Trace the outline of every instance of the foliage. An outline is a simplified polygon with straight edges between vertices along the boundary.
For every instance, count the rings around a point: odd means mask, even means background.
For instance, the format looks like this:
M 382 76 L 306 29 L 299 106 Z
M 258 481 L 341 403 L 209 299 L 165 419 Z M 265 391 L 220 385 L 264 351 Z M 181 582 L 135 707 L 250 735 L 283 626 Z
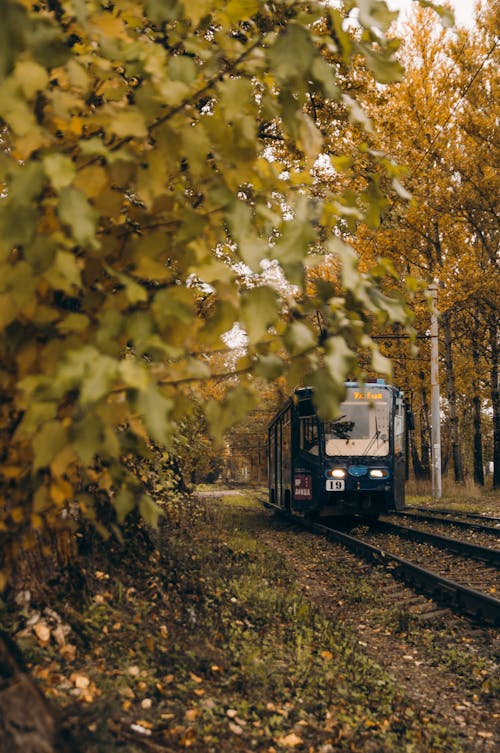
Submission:
M 405 185 L 412 195 L 410 204 L 401 198 L 388 204 L 380 227 L 375 233 L 365 228 L 358 236 L 357 247 L 363 263 L 373 263 L 374 254 L 392 259 L 398 276 L 418 276 L 427 284 L 438 279 L 442 337 L 440 342 L 444 467 L 454 442 L 468 441 L 467 466 L 472 468 L 472 419 L 474 398 L 480 403 L 485 431 L 486 460 L 492 459 L 493 451 L 487 439 L 499 410 L 491 393 L 498 364 L 498 350 L 493 344 L 497 339 L 500 271 L 498 263 L 498 174 L 490 167 L 498 160 L 498 143 L 494 137 L 499 110 L 495 71 L 498 64 L 498 10 L 486 2 L 473 29 L 444 30 L 436 24 L 434 14 L 417 7 L 404 32 L 405 42 L 398 53 L 406 71 L 405 80 L 381 91 L 368 90 L 365 96 L 386 119 L 386 127 L 376 132 L 377 146 L 408 167 Z M 428 410 L 430 349 L 425 337 L 429 327 L 429 308 L 424 296 L 418 295 L 413 304 L 415 315 L 414 325 L 421 338 L 419 354 L 409 351 L 404 340 L 387 340 L 382 350 L 395 364 L 395 380 L 411 393 L 422 437 L 422 455 L 430 444 Z M 498 447 L 494 452 L 498 464 Z
M 308 380 L 326 400 L 325 411 L 334 411 L 347 372 L 356 373 L 356 350 L 367 351 L 375 370 L 385 367 L 367 323 L 405 321 L 404 307 L 378 290 L 379 275 L 359 271 L 356 255 L 344 238 L 363 220 L 375 227 L 385 202 L 373 169 L 393 182 L 398 171 L 361 137 L 373 127 L 347 82 L 354 63 L 383 83 L 399 79 L 402 70 L 394 55 L 399 44 L 387 34 L 393 16 L 382 2 L 346 2 L 342 9 L 303 0 L 231 2 L 221 8 L 212 0 L 189 3 L 125 0 L 115 2 L 6 0 L 2 5 L 0 69 L 1 166 L 0 233 L 0 329 L 2 548 L 8 565 L 20 548 L 32 546 L 37 531 L 66 525 L 68 503 L 98 523 L 94 502 L 97 491 L 110 497 L 120 520 L 136 505 L 154 517 L 154 505 L 120 459 L 129 454 L 147 455 L 149 440 L 172 451 L 179 424 L 193 413 L 193 403 L 183 387 L 213 377 L 209 355 L 235 321 L 245 328 L 249 343 L 244 358 L 215 376 L 240 375 L 223 400 L 207 399 L 204 406 L 211 433 L 217 437 L 256 403 L 253 373 L 269 380 L 288 370 L 291 385 Z M 343 272 L 338 287 L 324 286 L 311 298 L 302 296 L 311 251 L 337 259 Z M 314 122 L 306 106 L 326 101 L 338 123 L 359 135 L 343 155 L 344 144 L 335 140 L 333 123 Z M 340 180 L 316 197 L 305 189 L 315 161 L 322 151 Z M 320 338 L 308 315 L 320 311 L 328 334 Z M 279 269 L 282 287 L 266 282 L 265 269 Z M 359 179 L 353 158 L 360 153 L 368 171 Z M 343 23 L 358 10 L 357 23 Z M 280 160 L 271 145 L 282 144 Z

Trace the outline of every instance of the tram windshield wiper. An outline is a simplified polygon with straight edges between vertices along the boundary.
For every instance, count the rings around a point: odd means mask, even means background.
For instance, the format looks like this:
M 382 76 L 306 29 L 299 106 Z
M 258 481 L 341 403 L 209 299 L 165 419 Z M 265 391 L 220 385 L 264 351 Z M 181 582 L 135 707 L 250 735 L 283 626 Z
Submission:
M 369 452 L 372 448 L 376 441 L 378 447 L 378 442 L 380 435 L 379 427 L 378 426 L 378 422 L 376 413 L 374 417 L 375 421 L 375 433 L 369 442 L 365 450 L 362 454 L 362 458 L 363 457 L 367 456 Z

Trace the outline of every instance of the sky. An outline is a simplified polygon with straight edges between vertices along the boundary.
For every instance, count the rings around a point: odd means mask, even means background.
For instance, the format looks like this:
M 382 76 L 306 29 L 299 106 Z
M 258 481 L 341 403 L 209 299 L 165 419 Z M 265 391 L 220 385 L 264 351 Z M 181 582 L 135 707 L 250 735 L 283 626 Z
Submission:
M 451 4 L 454 9 L 457 24 L 461 26 L 466 26 L 471 27 L 474 25 L 475 15 L 474 11 L 475 1 L 473 0 L 451 0 Z M 388 6 L 393 10 L 398 10 L 403 11 L 411 6 L 412 0 L 386 0 Z

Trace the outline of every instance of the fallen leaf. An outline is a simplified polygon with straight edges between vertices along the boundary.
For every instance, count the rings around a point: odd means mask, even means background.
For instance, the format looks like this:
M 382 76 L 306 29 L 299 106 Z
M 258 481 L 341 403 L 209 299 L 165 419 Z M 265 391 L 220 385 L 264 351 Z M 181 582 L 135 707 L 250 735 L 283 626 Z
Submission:
M 37 638 L 41 642 L 39 643 L 45 644 L 49 642 L 51 633 L 50 629 L 45 622 L 41 621 L 35 624 L 33 629 Z
M 299 736 L 292 732 L 288 735 L 282 738 L 278 739 L 278 743 L 283 746 L 293 748 L 303 743 L 303 740 Z
M 90 681 L 89 677 L 82 673 L 76 672 L 71 674 L 70 679 L 76 688 L 83 689 L 88 688 Z
M 61 646 L 59 653 L 65 659 L 70 662 L 76 658 L 76 652 L 77 650 L 75 645 L 67 643 L 67 644 Z

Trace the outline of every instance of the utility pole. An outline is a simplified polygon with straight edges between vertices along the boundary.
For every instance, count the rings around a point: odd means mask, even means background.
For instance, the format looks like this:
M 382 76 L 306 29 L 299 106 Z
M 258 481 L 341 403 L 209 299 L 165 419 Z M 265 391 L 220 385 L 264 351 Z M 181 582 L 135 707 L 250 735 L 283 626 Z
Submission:
M 441 460 L 440 403 L 439 369 L 438 356 L 438 316 L 437 301 L 438 285 L 433 282 L 429 287 L 431 298 L 431 388 L 431 439 L 432 449 L 431 453 L 432 467 L 432 496 L 436 499 L 440 499 L 442 495 Z

